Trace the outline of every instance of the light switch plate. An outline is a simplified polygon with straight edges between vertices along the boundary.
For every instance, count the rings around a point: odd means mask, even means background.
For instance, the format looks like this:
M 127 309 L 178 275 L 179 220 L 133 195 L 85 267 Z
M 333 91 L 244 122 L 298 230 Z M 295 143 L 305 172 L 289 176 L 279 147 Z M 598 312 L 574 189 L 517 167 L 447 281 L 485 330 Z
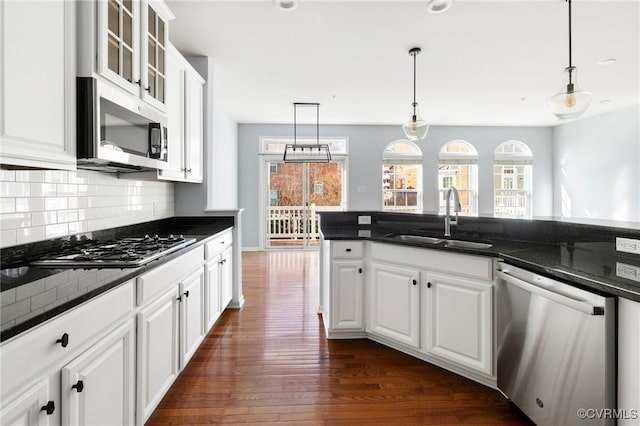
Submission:
M 370 225 L 371 223 L 371 216 L 358 216 L 358 225 Z
M 616 250 L 618 251 L 635 254 L 640 254 L 640 240 L 633 239 L 627 238 L 616 237 Z
M 617 276 L 635 281 L 640 282 L 640 267 L 623 263 L 617 262 L 616 265 L 616 274 Z

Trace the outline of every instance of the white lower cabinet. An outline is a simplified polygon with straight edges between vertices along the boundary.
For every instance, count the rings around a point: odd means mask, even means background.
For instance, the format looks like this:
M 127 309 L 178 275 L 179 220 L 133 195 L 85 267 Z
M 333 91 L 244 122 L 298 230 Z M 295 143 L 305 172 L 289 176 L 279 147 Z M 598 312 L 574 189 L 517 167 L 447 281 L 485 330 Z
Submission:
M 48 377 L 31 386 L 29 386 L 19 393 L 18 397 L 8 404 L 3 404 L 0 414 L 0 424 L 4 425 L 21 426 L 47 426 L 59 424 L 59 408 L 56 403 L 57 399 L 51 394 Z
M 179 298 L 181 313 L 181 344 L 180 369 L 184 368 L 195 352 L 198 348 L 203 339 L 205 334 L 204 317 L 204 271 L 200 269 L 180 283 L 180 294 Z
M 368 291 L 368 303 L 367 332 L 376 335 L 389 338 L 401 343 L 417 348 L 419 347 L 420 305 L 420 271 L 414 268 L 401 267 L 379 262 L 371 261 Z
M 426 353 L 486 375 L 493 375 L 492 305 L 493 289 L 492 283 L 447 274 L 428 272 L 426 278 L 426 286 L 422 299 L 422 309 L 424 316 L 422 331 L 423 342 L 422 349 Z
M 346 331 L 365 331 L 363 301 L 364 297 L 363 286 L 363 278 L 364 266 L 362 260 L 334 260 L 331 265 L 332 271 L 331 295 L 330 296 L 331 302 L 330 327 L 333 330 Z
M 138 315 L 138 378 L 137 382 L 138 408 L 138 424 L 143 424 L 149 417 L 177 376 L 179 369 L 179 292 L 177 286 L 167 292 L 154 303 L 142 309 Z
M 135 327 L 132 319 L 117 329 L 63 368 L 61 381 L 62 425 L 130 425 L 134 423 L 135 415 Z
M 618 302 L 618 381 L 617 385 L 618 409 L 624 410 L 625 417 L 618 419 L 617 425 L 622 426 L 638 425 L 640 421 L 640 333 L 640 303 L 626 299 L 620 298 Z
M 204 294 L 205 306 L 204 310 L 205 318 L 205 334 L 211 329 L 222 313 L 232 300 L 233 294 L 233 240 L 231 230 L 226 230 L 210 240 L 205 245 L 205 256 L 206 260 L 205 269 L 205 290 Z

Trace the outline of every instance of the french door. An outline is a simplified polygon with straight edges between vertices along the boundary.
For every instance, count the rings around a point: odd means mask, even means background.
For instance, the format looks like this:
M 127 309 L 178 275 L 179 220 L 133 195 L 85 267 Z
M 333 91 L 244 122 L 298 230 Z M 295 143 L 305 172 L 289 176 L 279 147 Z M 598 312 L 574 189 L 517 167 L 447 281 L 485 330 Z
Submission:
M 342 210 L 344 205 L 344 163 L 340 161 L 327 163 L 285 163 L 280 160 L 265 160 L 266 187 L 265 230 L 266 237 L 264 245 L 268 248 L 310 248 L 319 246 L 319 234 L 318 211 Z

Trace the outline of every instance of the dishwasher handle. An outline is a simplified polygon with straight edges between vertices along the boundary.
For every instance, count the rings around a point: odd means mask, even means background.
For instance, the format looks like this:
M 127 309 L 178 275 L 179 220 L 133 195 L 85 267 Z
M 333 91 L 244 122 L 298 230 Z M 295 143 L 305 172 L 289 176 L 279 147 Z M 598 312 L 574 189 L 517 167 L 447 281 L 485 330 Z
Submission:
M 508 283 L 509 283 L 526 291 L 540 296 L 568 307 L 590 315 L 604 315 L 604 306 L 595 306 L 592 304 L 582 300 L 572 298 L 566 295 L 560 294 L 549 289 L 533 284 L 527 282 L 502 271 L 496 271 L 498 276 Z

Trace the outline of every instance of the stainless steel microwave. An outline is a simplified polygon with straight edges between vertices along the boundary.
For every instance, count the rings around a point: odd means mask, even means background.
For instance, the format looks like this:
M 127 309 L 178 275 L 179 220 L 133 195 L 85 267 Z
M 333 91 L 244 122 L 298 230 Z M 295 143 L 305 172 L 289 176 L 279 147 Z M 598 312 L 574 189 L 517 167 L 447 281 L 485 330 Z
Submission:
M 77 168 L 114 172 L 133 172 L 154 169 L 165 169 L 167 164 L 168 141 L 167 136 L 167 120 L 164 114 L 137 98 L 93 77 L 77 77 Z

